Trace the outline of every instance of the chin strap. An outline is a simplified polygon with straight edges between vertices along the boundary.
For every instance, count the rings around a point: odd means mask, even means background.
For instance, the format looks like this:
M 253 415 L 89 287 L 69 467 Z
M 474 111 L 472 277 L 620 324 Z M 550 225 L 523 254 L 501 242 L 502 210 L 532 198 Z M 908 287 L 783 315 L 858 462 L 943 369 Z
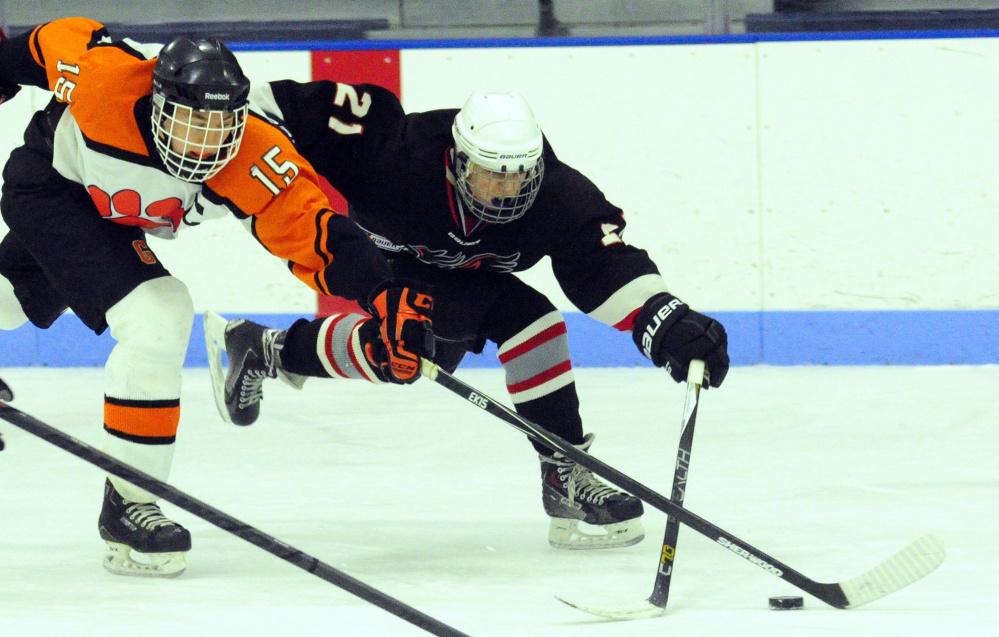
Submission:
M 484 221 L 466 212 L 463 199 L 456 192 L 457 180 L 460 178 L 454 170 L 454 148 L 450 148 L 445 153 L 445 165 L 449 205 L 454 222 L 461 229 L 463 236 L 467 237 L 486 223 Z M 469 228 L 469 222 L 475 223 Z

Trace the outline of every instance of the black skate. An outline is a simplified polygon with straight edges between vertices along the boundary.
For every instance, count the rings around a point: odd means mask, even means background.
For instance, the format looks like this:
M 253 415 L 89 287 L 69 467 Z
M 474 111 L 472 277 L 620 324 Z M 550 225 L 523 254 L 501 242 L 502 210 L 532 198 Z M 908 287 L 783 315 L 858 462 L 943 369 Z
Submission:
M 156 503 L 137 503 L 124 500 L 109 480 L 105 481 L 103 505 L 99 520 L 99 534 L 107 544 L 103 565 L 107 571 L 115 574 L 154 577 L 177 577 L 186 569 L 185 553 L 191 549 L 191 535 L 185 528 L 165 517 Z
M 206 312 L 204 316 L 204 329 L 211 377 L 218 411 L 224 420 L 242 426 L 252 425 L 259 416 L 264 378 L 279 378 L 297 389 L 302 389 L 306 377 L 281 370 L 280 352 L 283 347 L 286 331 L 269 328 L 244 319 L 227 320 L 213 312 Z M 223 371 L 221 355 L 224 350 L 227 354 L 228 368 Z
M 644 529 L 639 518 L 643 513 L 643 505 L 639 499 L 602 482 L 587 469 L 558 453 L 553 456 L 540 455 L 543 486 L 543 502 L 546 513 L 550 516 L 549 543 L 556 548 L 579 549 L 619 548 L 636 544 L 644 538 Z M 588 434 L 577 448 L 587 452 L 593 441 L 593 434 Z M 602 533 L 589 533 L 579 528 L 579 522 L 601 528 Z

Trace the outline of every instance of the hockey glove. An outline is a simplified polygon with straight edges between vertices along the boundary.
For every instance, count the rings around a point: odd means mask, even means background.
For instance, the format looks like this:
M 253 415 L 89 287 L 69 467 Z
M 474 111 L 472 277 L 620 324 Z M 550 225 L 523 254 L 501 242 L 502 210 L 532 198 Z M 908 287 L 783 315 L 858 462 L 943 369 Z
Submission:
M 668 293 L 662 293 L 649 299 L 636 317 L 632 337 L 639 350 L 657 366 L 665 368 L 676 382 L 686 381 L 689 363 L 694 359 L 703 359 L 709 374 L 704 387 L 720 387 L 730 366 L 727 351 L 727 335 L 722 325 L 713 319 L 690 309 L 688 305 Z
M 390 281 L 376 289 L 369 304 L 371 311 L 380 321 L 381 348 L 369 343 L 365 345 L 365 353 L 369 362 L 385 376 L 385 380 L 399 384 L 411 384 L 420 377 L 421 358 L 431 358 L 434 354 L 434 339 L 431 321 L 433 302 L 428 286 L 414 281 Z
M 21 87 L 15 83 L 7 83 L 0 76 L 0 104 L 14 97 L 15 94 L 20 91 Z M 7 39 L 7 37 L 1 26 L 0 29 L 0 48 L 4 47 L 4 43 Z

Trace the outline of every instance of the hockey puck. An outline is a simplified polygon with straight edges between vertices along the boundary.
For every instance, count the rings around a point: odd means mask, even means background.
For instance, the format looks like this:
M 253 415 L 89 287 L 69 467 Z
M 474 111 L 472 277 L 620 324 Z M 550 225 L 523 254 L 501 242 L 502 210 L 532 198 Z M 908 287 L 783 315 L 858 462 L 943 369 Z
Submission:
M 803 598 L 799 596 L 782 596 L 778 597 L 769 597 L 769 608 L 773 610 L 794 610 L 803 608 Z

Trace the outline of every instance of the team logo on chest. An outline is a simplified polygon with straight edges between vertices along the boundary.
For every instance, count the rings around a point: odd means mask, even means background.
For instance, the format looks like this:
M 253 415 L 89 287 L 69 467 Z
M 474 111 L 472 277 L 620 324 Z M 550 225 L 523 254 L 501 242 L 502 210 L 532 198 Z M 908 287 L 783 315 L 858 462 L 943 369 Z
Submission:
M 387 251 L 408 254 L 425 263 L 446 269 L 481 269 L 499 272 L 513 272 L 519 263 L 521 255 L 520 251 L 507 255 L 502 255 L 491 253 L 467 254 L 460 250 L 456 251 L 433 249 L 427 246 L 398 244 L 382 236 L 365 229 L 365 231 L 380 249 Z M 474 245 L 480 241 L 465 243 L 461 241 L 454 235 L 449 233 L 453 239 L 464 245 Z
M 167 227 L 176 232 L 179 227 L 184 214 L 183 201 L 175 196 L 153 201 L 144 201 L 139 192 L 129 189 L 120 190 L 111 195 L 96 185 L 90 185 L 88 191 L 101 216 L 117 223 L 141 227 L 148 230 L 156 228 Z
M 467 254 L 460 252 L 451 252 L 447 250 L 436 250 L 423 246 L 406 246 L 406 251 L 411 253 L 420 261 L 446 269 L 483 269 L 498 272 L 513 272 L 519 262 L 520 256 L 519 252 L 509 255 L 500 255 L 493 253 Z

